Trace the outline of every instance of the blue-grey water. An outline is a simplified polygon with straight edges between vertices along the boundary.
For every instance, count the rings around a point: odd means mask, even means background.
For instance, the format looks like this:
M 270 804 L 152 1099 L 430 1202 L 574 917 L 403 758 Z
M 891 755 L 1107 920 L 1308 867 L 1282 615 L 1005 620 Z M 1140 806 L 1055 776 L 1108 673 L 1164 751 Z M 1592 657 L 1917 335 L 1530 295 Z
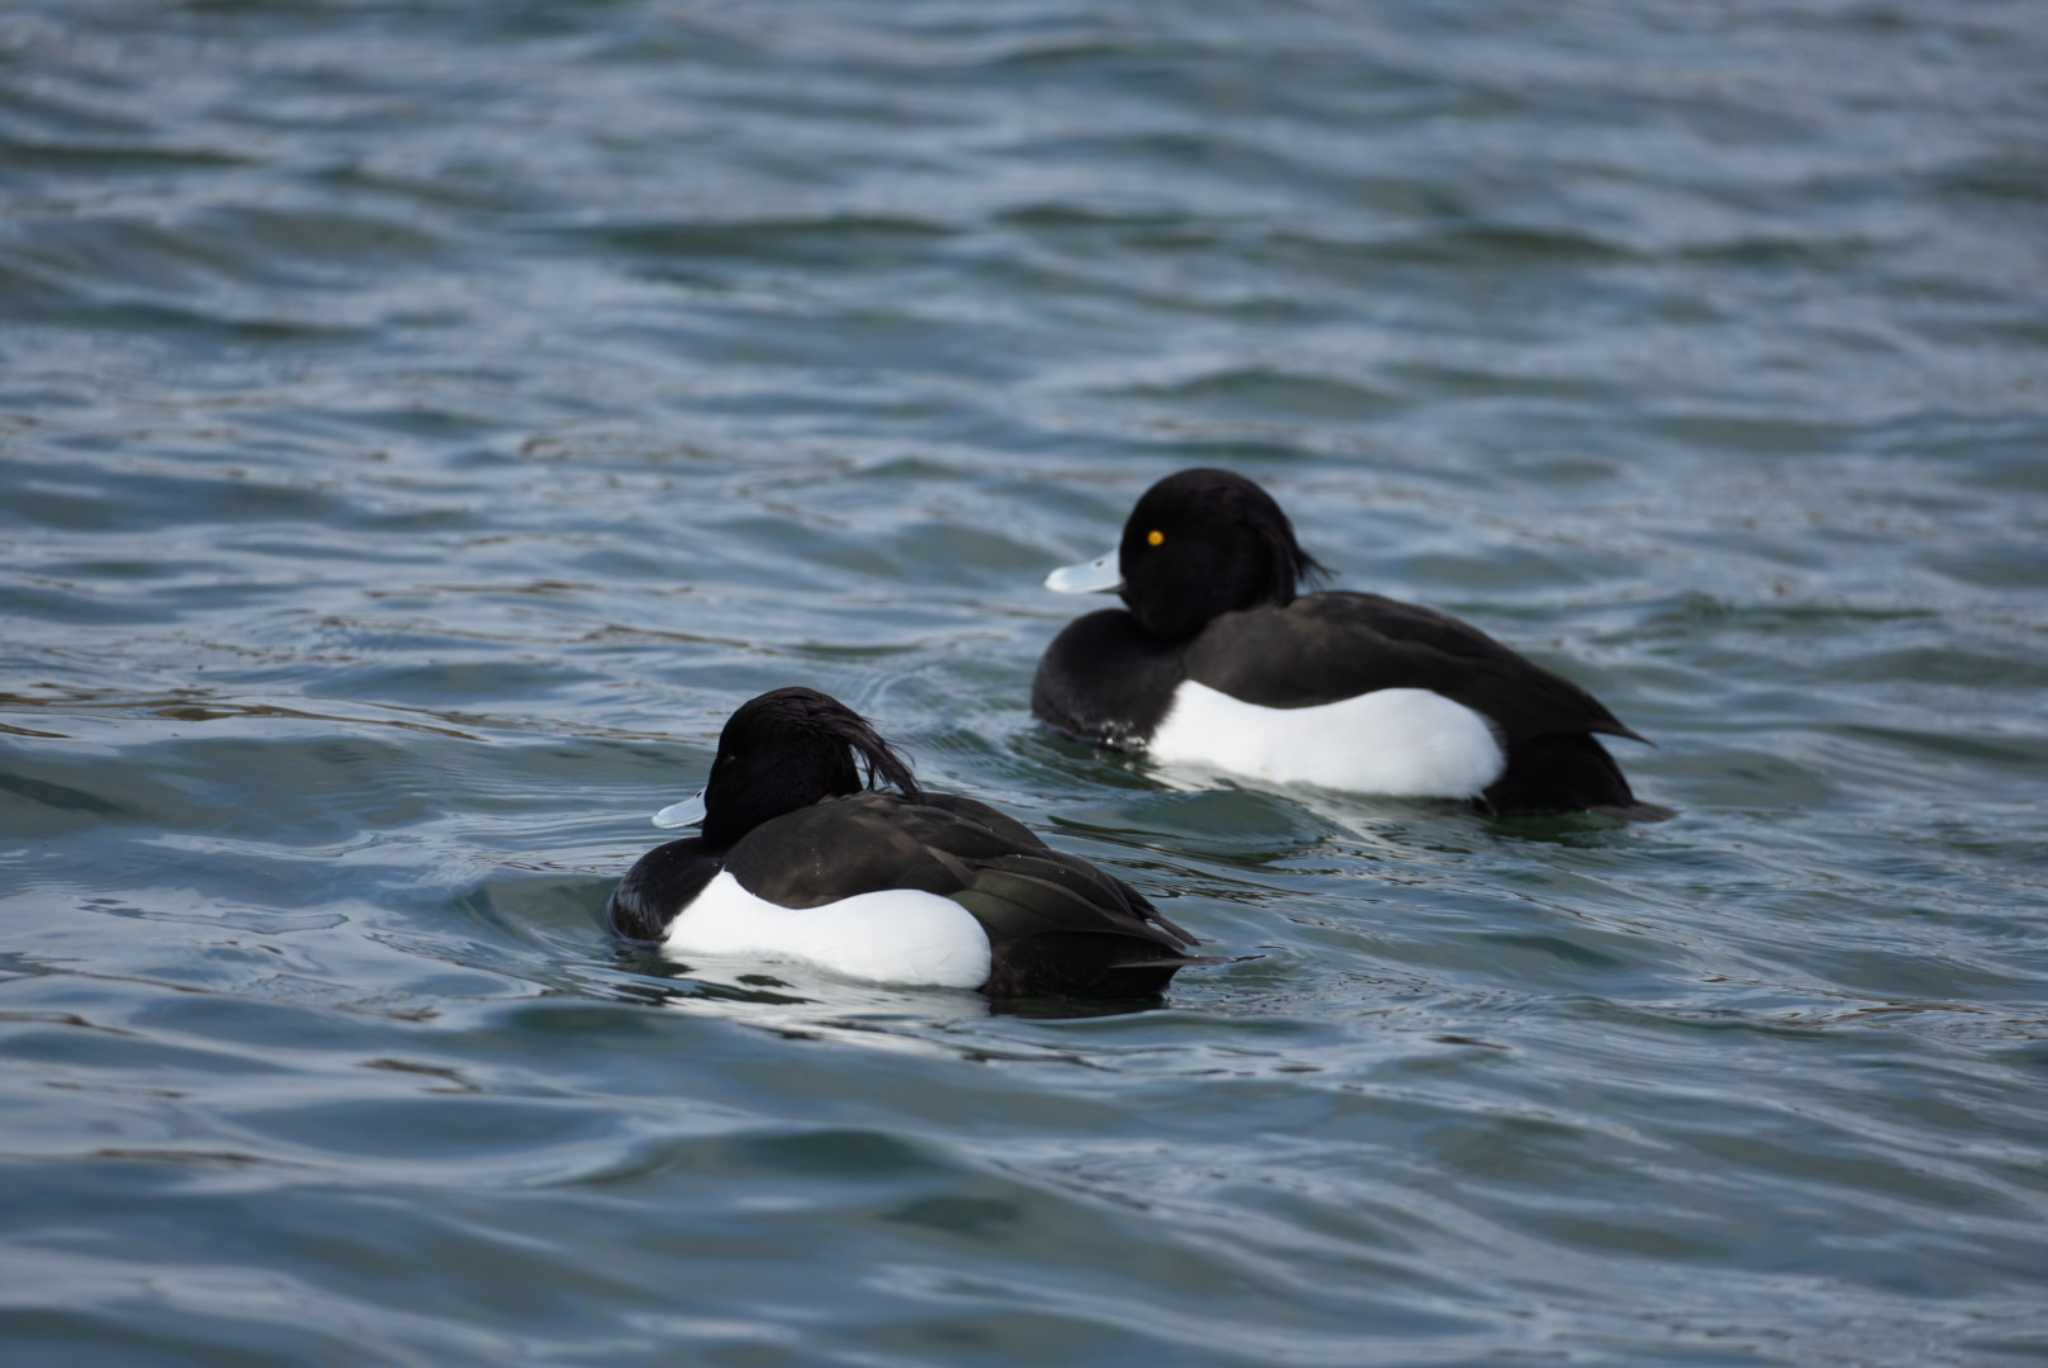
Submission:
M 0 37 L 0 1357 L 44 1363 L 1996 1363 L 2048 1357 L 2048 9 L 2009 3 L 1098 4 L 9 0 Z M 1447 806 L 1186 784 L 1038 730 L 1024 708 L 1036 655 L 1077 605 L 1039 589 L 1046 569 L 1105 549 L 1145 484 L 1189 464 L 1230 464 L 1269 484 L 1343 582 L 1445 607 L 1570 673 L 1658 744 L 1616 750 L 1668 823 L 1490 822 Z M 832 690 L 903 742 L 929 782 L 986 797 L 1141 888 L 1237 963 L 1183 973 L 1159 1008 L 1090 1018 L 995 1015 L 974 995 L 858 987 L 771 966 L 714 973 L 620 951 L 600 919 L 609 883 L 657 837 L 646 815 L 697 786 L 723 716 L 749 694 L 793 682 Z

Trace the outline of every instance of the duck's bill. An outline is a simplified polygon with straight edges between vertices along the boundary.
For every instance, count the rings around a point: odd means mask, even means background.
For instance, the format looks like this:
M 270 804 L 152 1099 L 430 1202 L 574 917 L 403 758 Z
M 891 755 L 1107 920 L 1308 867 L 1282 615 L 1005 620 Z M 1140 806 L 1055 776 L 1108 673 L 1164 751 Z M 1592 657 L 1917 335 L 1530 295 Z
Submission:
M 703 794 L 699 794 L 665 807 L 654 814 L 650 821 L 658 828 L 674 828 L 700 825 L 704 820 L 706 812 Z
M 1045 587 L 1055 592 L 1070 593 L 1113 592 L 1121 589 L 1123 584 L 1119 561 L 1119 551 L 1113 550 L 1089 562 L 1062 567 L 1050 573 L 1045 581 Z

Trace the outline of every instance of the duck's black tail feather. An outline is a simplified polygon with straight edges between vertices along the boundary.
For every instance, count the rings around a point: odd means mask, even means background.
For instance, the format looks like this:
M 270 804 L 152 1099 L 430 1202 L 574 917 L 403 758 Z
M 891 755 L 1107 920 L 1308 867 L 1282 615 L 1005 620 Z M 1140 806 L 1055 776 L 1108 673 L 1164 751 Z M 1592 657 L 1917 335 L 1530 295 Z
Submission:
M 1599 808 L 1625 810 L 1641 807 L 1666 816 L 1669 812 L 1639 804 L 1621 769 L 1598 740 L 1588 733 L 1542 735 L 1513 747 L 1505 773 L 1481 796 L 1480 807 L 1496 815 L 1506 816 Z
M 993 998 L 1026 997 L 1053 995 L 1128 999 L 1153 998 L 1165 992 L 1175 972 L 1186 966 L 1222 962 L 1214 957 L 1163 954 L 1156 941 L 1117 937 L 1124 943 L 1106 951 L 1102 933 L 1052 933 L 1021 938 L 1004 948 L 983 991 Z

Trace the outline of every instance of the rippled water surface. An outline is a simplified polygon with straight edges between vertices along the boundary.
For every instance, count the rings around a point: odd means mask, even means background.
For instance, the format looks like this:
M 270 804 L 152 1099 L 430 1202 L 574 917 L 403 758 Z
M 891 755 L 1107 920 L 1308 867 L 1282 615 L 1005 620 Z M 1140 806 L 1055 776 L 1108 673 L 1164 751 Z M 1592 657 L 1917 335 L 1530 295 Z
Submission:
M 0 12 L 0 1341 L 11 1362 L 1623 1363 L 1986 1363 L 2048 1358 L 2048 384 L 2048 13 L 2037 4 L 1081 5 L 15 0 Z M 1669 823 L 1489 822 L 1447 806 L 1190 785 L 1041 732 L 1024 712 L 1035 657 L 1075 606 L 1038 588 L 1046 568 L 1101 551 L 1146 483 L 1189 464 L 1230 464 L 1269 484 L 1343 581 L 1448 608 L 1574 675 L 1658 744 L 1621 757 Z M 833 690 L 906 744 L 929 782 L 980 794 L 1125 877 L 1238 963 L 1184 973 L 1159 1008 L 1104 1016 L 995 1015 L 974 995 L 853 987 L 771 966 L 680 966 L 621 951 L 599 916 L 610 882 L 657 837 L 646 814 L 695 787 L 733 705 L 786 682 Z

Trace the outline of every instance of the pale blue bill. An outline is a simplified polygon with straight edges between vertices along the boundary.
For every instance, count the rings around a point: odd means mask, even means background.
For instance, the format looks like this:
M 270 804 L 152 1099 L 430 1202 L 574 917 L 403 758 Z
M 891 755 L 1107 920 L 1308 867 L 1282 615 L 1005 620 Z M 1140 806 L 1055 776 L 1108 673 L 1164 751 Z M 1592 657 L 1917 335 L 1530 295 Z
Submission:
M 1045 587 L 1056 592 L 1069 593 L 1113 592 L 1123 587 L 1118 551 L 1113 550 L 1089 562 L 1062 567 L 1050 573 L 1045 581 Z
M 702 792 L 696 795 L 669 805 L 656 812 L 651 819 L 653 825 L 662 828 L 671 828 L 700 825 L 707 814 Z

